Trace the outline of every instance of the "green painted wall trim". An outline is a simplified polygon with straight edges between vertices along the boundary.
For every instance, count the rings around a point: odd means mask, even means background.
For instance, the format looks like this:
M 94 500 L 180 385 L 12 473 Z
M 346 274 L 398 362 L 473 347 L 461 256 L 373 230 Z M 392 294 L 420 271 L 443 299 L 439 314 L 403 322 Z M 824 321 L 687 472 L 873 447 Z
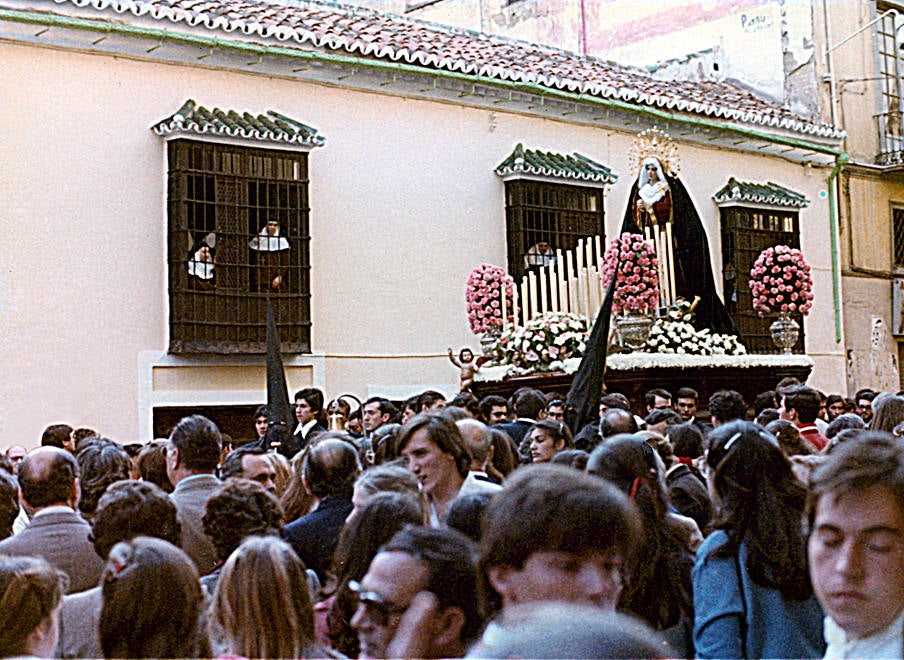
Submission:
M 672 122 L 694 128 L 714 129 L 741 136 L 837 157 L 843 153 L 836 148 L 795 138 L 773 135 L 759 130 L 697 117 L 691 117 L 615 99 L 608 99 L 585 94 L 552 89 L 535 83 L 516 82 L 401 63 L 274 46 L 267 46 L 222 38 L 171 32 L 165 29 L 142 27 L 95 20 L 16 10 L 0 10 L 0 20 L 45 26 L 127 35 L 159 41 L 163 40 L 191 45 L 249 53 L 262 57 L 267 55 L 409 74 L 433 78 L 442 78 L 512 90 L 605 108 L 626 111 L 658 120 Z
M 842 343 L 841 295 L 841 279 L 839 246 L 837 208 L 836 199 L 837 177 L 850 159 L 846 151 L 836 155 L 835 165 L 827 180 L 829 202 L 831 247 L 835 333 L 835 343 Z

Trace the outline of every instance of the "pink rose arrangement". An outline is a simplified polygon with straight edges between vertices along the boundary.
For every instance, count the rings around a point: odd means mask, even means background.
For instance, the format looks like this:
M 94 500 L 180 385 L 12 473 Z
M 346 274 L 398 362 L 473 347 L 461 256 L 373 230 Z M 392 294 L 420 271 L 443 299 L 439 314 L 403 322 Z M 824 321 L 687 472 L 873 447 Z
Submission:
M 813 299 L 811 269 L 800 250 L 784 245 L 780 245 L 762 250 L 750 271 L 751 279 L 749 283 L 753 298 L 752 306 L 761 318 L 770 313 L 783 312 L 799 312 L 803 315 L 807 315 L 811 308 Z
M 617 266 L 618 272 L 615 282 L 616 287 L 613 302 L 614 313 L 631 312 L 648 313 L 658 306 L 659 297 L 658 262 L 652 243 L 639 234 L 626 233 L 612 240 L 604 255 L 601 275 L 603 287 L 609 287 Z M 619 256 L 622 261 L 618 264 Z
M 467 279 L 466 297 L 469 325 L 474 335 L 499 330 L 503 327 L 501 293 L 504 286 L 506 295 L 505 304 L 506 315 L 511 323 L 514 318 L 513 300 L 514 282 L 502 267 L 484 263 L 474 268 Z

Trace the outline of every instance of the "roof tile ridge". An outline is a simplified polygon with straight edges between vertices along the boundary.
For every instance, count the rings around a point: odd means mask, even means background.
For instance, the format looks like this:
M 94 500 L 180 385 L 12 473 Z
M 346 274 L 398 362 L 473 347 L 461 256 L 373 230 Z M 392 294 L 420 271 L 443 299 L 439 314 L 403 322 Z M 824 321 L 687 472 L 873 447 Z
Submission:
M 90 5 L 99 10 L 110 8 L 120 13 L 130 12 L 138 17 L 149 12 L 154 17 L 228 32 L 239 29 L 246 34 L 288 40 L 290 36 L 299 43 L 312 42 L 315 46 L 361 53 L 387 59 L 455 70 L 468 74 L 519 81 L 525 80 L 555 89 L 596 94 L 659 107 L 676 107 L 680 110 L 827 137 L 842 137 L 844 132 L 832 126 L 797 115 L 774 99 L 762 97 L 734 81 L 726 80 L 712 86 L 715 92 L 735 92 L 743 96 L 742 101 L 756 104 L 761 107 L 744 109 L 710 102 L 686 101 L 681 96 L 694 93 L 693 81 L 675 81 L 675 89 L 644 91 L 644 82 L 653 80 L 652 75 L 643 68 L 614 62 L 546 45 L 439 24 L 362 7 L 354 7 L 324 0 L 263 0 L 262 5 L 296 20 L 290 25 L 272 25 L 260 22 L 249 16 L 228 16 L 229 0 L 209 3 L 196 3 L 189 7 L 169 6 L 162 0 L 53 0 L 59 4 L 68 2 L 81 7 Z M 415 46 L 384 44 L 378 49 L 367 46 L 368 42 L 343 35 L 343 31 L 354 31 L 353 27 L 341 24 L 341 19 L 372 16 L 379 23 L 375 31 L 391 30 L 393 26 L 407 25 L 417 29 L 416 42 L 427 44 L 432 36 L 465 37 L 476 48 L 503 49 L 497 54 L 502 64 L 492 65 L 481 62 L 475 53 L 452 53 L 446 58 Z M 518 55 L 547 56 L 559 70 L 573 68 L 571 72 L 536 73 L 519 68 Z M 602 67 L 612 74 L 608 85 L 584 79 L 594 73 L 592 65 Z M 325 18 L 316 16 L 318 10 L 337 18 L 336 22 L 325 24 L 322 34 L 315 33 L 309 26 L 325 23 Z M 211 6 L 222 13 L 211 13 Z M 304 16 L 305 11 L 315 16 Z

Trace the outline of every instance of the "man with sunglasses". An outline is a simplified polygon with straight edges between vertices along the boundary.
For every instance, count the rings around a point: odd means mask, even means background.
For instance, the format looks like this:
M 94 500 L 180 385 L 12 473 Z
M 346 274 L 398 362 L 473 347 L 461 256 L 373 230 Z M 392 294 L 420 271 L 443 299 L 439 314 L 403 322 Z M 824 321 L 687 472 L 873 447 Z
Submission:
M 350 623 L 357 632 L 360 646 L 360 658 L 418 657 L 423 658 L 442 658 L 463 657 L 468 646 L 477 636 L 482 626 L 477 604 L 477 576 L 470 541 L 452 530 L 423 527 L 407 527 L 394 536 L 376 555 L 362 581 L 349 583 L 352 590 L 357 593 L 358 607 Z

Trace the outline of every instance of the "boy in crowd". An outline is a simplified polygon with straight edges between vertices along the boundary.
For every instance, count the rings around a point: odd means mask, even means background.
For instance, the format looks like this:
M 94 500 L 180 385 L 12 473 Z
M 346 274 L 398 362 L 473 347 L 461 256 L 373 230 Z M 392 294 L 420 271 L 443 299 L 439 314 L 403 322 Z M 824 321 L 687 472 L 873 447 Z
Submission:
M 824 633 L 828 646 L 825 658 L 900 658 L 904 647 L 904 485 L 904 447 L 894 438 L 881 434 L 867 434 L 862 439 L 841 444 L 829 456 L 826 462 L 816 468 L 811 476 L 808 507 L 811 534 L 808 543 L 809 564 L 814 591 L 826 614 Z

